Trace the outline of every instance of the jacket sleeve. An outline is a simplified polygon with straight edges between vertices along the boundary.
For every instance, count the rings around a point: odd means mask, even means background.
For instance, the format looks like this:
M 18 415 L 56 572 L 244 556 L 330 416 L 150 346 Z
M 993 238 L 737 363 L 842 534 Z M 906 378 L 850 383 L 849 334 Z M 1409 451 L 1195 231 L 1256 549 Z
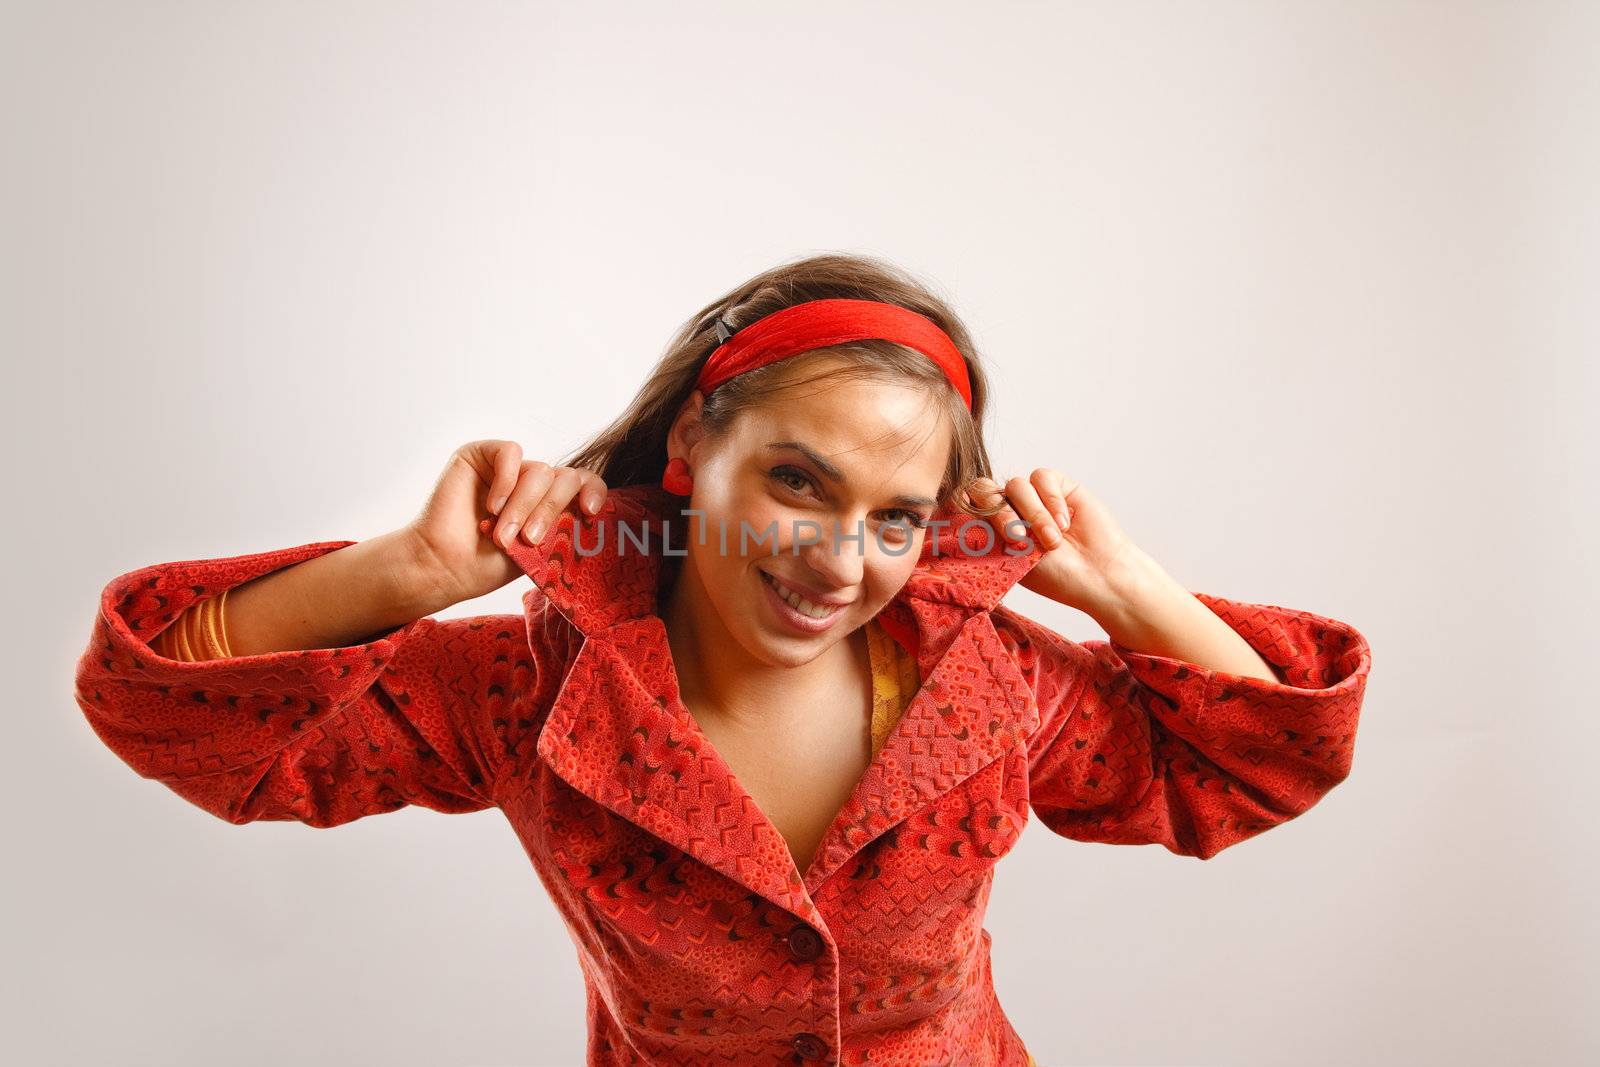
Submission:
M 554 678 L 545 649 L 529 642 L 527 622 L 516 615 L 417 620 L 352 646 L 191 661 L 165 658 L 148 642 L 192 604 L 275 570 L 354 544 L 338 540 L 228 558 L 159 564 L 118 576 L 104 588 L 88 646 L 77 664 L 75 698 L 97 736 L 130 767 L 225 821 L 293 820 L 324 828 L 412 804 L 447 813 L 472 812 L 496 804 L 498 790 L 527 763 Z
M 1027 679 L 1040 711 L 1040 725 L 1028 742 L 1031 805 L 1041 821 L 1057 834 L 1080 841 L 1119 844 L 1160 844 L 1176 854 L 1204 859 L 1304 812 L 1350 773 L 1360 706 L 1371 662 L 1365 638 L 1347 624 L 1309 612 L 1194 594 L 1275 668 L 1280 680 L 1272 682 L 1132 650 L 1110 641 L 1075 642 L 1002 606 L 1000 631 Z

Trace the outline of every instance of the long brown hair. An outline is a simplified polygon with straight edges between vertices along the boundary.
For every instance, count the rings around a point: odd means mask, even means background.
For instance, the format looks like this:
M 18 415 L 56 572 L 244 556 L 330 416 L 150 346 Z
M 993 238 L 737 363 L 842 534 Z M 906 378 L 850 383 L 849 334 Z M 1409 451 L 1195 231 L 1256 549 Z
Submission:
M 969 515 L 994 515 L 1004 504 L 976 507 L 963 491 L 975 479 L 992 475 L 981 427 L 989 388 L 969 333 L 945 301 L 905 271 L 876 257 L 830 252 L 798 259 L 766 270 L 707 304 L 676 331 L 664 354 L 625 411 L 560 465 L 592 469 L 611 487 L 659 482 L 667 462 L 666 441 L 672 423 L 692 391 L 702 365 L 719 344 L 715 326 L 718 315 L 735 331 L 777 311 L 810 300 L 833 298 L 869 299 L 898 305 L 928 317 L 945 331 L 967 362 L 972 402 L 971 412 L 934 363 L 921 352 L 891 341 L 868 339 L 817 349 L 746 372 L 717 387 L 705 400 L 700 417 L 708 435 L 725 431 L 741 410 L 802 385 L 844 378 L 908 379 L 926 388 L 931 402 L 941 402 L 954 433 L 950 460 L 939 491 L 940 507 Z M 806 370 L 825 352 L 843 363 Z

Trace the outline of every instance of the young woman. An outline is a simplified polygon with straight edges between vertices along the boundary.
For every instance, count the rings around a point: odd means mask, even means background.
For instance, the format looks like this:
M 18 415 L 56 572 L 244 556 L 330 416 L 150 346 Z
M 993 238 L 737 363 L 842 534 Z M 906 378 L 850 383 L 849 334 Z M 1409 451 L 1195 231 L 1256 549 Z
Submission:
M 1348 774 L 1370 651 L 1353 627 L 1312 613 L 1189 592 L 1126 537 L 1102 501 L 1054 468 L 994 482 L 980 431 L 988 390 L 968 334 L 950 310 L 911 278 L 878 260 L 830 254 L 776 267 L 711 303 L 684 326 L 626 414 L 562 466 L 524 460 L 512 441 L 476 441 L 457 450 L 419 516 L 389 535 L 142 568 L 110 581 L 77 676 L 77 699 L 99 737 L 133 768 L 230 823 L 292 819 L 323 828 L 411 804 L 449 813 L 501 808 L 568 925 L 587 987 L 590 1064 L 1031 1064 L 994 995 L 983 919 L 995 863 L 1015 844 L 1030 809 L 1054 832 L 1077 841 L 1159 845 L 1201 860 L 1303 812 Z M 999 603 L 1015 583 L 1093 615 L 1110 640 L 1075 643 Z M 430 617 L 528 574 L 522 616 Z

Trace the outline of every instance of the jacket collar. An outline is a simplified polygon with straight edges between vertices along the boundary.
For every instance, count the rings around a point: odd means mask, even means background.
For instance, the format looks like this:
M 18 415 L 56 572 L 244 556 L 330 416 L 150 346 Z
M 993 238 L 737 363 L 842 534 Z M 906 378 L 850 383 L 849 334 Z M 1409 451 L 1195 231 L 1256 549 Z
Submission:
M 809 893 L 874 838 L 991 762 L 1037 729 L 1039 713 L 1027 682 L 995 632 L 989 613 L 1044 553 L 1035 543 L 1026 554 L 1009 555 L 999 543 L 980 556 L 981 531 L 970 530 L 965 552 L 956 538 L 960 521 L 929 531 L 911 577 L 878 617 L 917 657 L 921 687 L 831 825 L 805 873 L 798 872 L 781 835 L 744 790 L 681 702 L 658 600 L 676 571 L 685 545 L 681 499 L 649 484 L 610 488 L 600 515 L 582 518 L 567 508 L 537 546 L 515 541 L 509 555 L 536 584 L 522 598 L 531 627 L 546 601 L 584 636 L 538 738 L 538 754 L 570 785 L 618 814 L 814 924 L 820 924 Z

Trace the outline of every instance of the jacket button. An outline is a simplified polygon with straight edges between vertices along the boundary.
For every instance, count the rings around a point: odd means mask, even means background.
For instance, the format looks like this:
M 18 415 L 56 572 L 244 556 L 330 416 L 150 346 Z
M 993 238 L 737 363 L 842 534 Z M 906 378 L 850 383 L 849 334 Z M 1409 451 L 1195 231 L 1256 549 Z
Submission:
M 793 1048 L 798 1055 L 805 1059 L 821 1059 L 827 1055 L 828 1047 L 817 1034 L 807 1032 L 802 1032 L 795 1035 L 793 1042 Z
M 810 925 L 800 924 L 793 928 L 786 937 L 790 951 L 796 959 L 804 961 L 815 960 L 823 951 L 823 943 L 819 934 Z

